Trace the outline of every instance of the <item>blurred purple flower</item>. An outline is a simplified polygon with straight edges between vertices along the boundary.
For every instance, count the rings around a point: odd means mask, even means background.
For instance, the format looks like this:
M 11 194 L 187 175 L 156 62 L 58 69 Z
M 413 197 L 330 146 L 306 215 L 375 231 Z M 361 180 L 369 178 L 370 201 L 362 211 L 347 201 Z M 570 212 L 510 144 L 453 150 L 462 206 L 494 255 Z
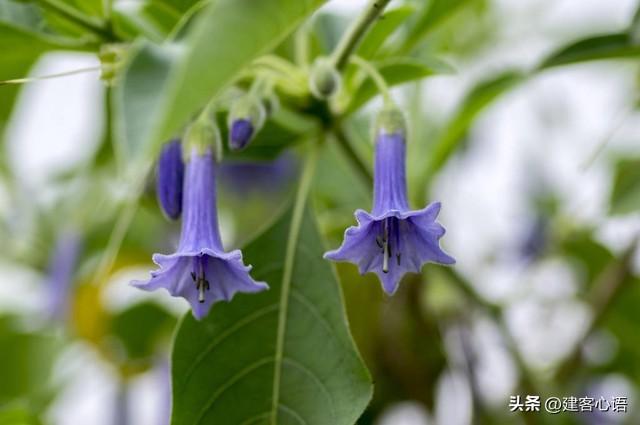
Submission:
M 548 235 L 547 233 L 549 225 L 548 220 L 545 216 L 539 214 L 531 223 L 529 223 L 523 236 L 518 251 L 520 259 L 527 264 L 531 263 L 542 256 L 548 244 Z
M 433 203 L 421 210 L 415 211 L 410 210 L 408 204 L 405 171 L 405 160 L 406 152 L 404 126 L 392 125 L 378 130 L 375 153 L 374 193 L 373 210 L 371 214 L 362 210 L 356 210 L 355 215 L 359 225 L 346 229 L 342 246 L 338 249 L 326 253 L 324 257 L 331 260 L 352 262 L 357 265 L 361 274 L 372 272 L 377 274 L 385 291 L 391 295 L 397 290 L 401 278 L 408 272 L 419 273 L 424 262 L 434 262 L 444 264 L 454 264 L 455 260 L 441 250 L 438 240 L 445 234 L 445 229 L 435 221 L 440 209 L 440 203 Z
M 223 249 L 218 227 L 216 201 L 216 164 L 210 149 L 202 153 L 194 148 L 187 163 L 184 184 L 183 211 L 181 235 L 177 252 L 169 255 L 154 254 L 153 260 L 161 269 L 151 272 L 151 279 L 147 281 L 133 281 L 133 285 L 142 289 L 151 291 L 164 287 L 171 295 L 183 297 L 190 303 L 195 318 L 201 319 L 207 315 L 213 303 L 219 300 L 230 301 L 236 292 L 257 292 L 268 288 L 267 283 L 254 281 L 249 274 L 251 266 L 244 266 L 240 249 L 226 253 Z
M 68 314 L 69 306 L 69 302 L 73 281 L 73 277 L 82 248 L 82 242 L 80 234 L 76 230 L 66 229 L 61 232 L 57 237 L 54 247 L 49 260 L 46 282 L 46 287 L 48 295 L 47 300 L 47 311 L 48 317 L 58 320 L 64 320 Z
M 229 141 L 231 149 L 236 150 L 243 149 L 250 141 L 254 133 L 254 127 L 251 121 L 247 119 L 237 119 L 232 121 L 230 131 L 230 137 Z
M 292 180 L 296 173 L 297 165 L 294 155 L 289 152 L 285 152 L 276 159 L 272 161 L 227 161 L 222 163 L 220 167 L 220 181 L 223 186 L 238 194 L 245 195 L 252 192 L 261 193 L 272 193 L 280 191 L 288 185 Z
M 184 170 L 184 165 L 182 157 L 182 147 L 179 140 L 174 140 L 165 144 L 162 149 L 159 159 L 157 171 L 157 182 L 156 190 L 159 204 L 166 217 L 174 220 L 179 218 L 182 210 L 182 197 Z

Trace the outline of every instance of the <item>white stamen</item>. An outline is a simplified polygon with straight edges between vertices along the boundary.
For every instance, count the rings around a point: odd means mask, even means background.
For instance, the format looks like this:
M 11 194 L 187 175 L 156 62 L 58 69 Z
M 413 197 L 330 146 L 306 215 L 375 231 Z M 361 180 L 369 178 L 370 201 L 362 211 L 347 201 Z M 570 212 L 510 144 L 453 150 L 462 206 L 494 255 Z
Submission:
M 202 281 L 200 281 L 198 286 L 199 292 L 199 298 L 198 298 L 200 303 L 204 303 L 205 299 L 205 297 L 204 290 L 205 292 L 204 282 Z
M 385 240 L 383 243 L 383 261 L 382 270 L 384 273 L 388 273 L 389 267 L 388 263 L 389 257 L 389 246 L 388 241 Z

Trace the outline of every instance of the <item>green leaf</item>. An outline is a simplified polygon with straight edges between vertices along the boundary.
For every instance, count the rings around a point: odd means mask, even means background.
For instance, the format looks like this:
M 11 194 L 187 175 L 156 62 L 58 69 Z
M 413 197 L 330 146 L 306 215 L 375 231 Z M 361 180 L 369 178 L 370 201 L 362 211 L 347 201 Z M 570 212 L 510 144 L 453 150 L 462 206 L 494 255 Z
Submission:
M 625 33 L 615 33 L 590 37 L 571 43 L 566 46 L 561 48 L 542 61 L 538 68 L 540 69 L 589 61 L 607 59 L 616 59 L 634 57 L 640 56 L 640 45 L 633 43 L 629 34 Z
M 413 81 L 437 74 L 451 73 L 452 69 L 449 65 L 438 60 L 432 59 L 428 61 L 407 58 L 399 59 L 396 58 L 383 61 L 377 64 L 377 69 L 385 80 L 389 87 L 391 87 Z M 347 108 L 345 114 L 347 115 L 354 112 L 378 94 L 378 90 L 375 84 L 370 78 L 366 78 L 355 91 Z
M 0 317 L 0 374 L 2 381 L 0 388 L 0 405 L 21 398 L 36 398 L 41 397 L 46 393 L 48 381 L 54 362 L 56 352 L 60 345 L 59 340 L 50 335 L 39 333 L 29 333 L 18 330 L 8 317 Z
M 40 425 L 41 423 L 31 410 L 28 404 L 22 400 L 19 400 L 0 406 L 0 425 Z
M 149 361 L 153 360 L 153 356 L 157 352 L 156 348 L 163 338 L 167 338 L 176 323 L 175 317 L 162 307 L 155 303 L 147 301 L 135 304 L 113 318 L 111 324 L 111 330 L 113 335 L 117 337 L 122 344 L 126 355 L 126 359 L 130 361 L 139 361 L 137 360 Z
M 183 14 L 187 12 L 194 6 L 199 3 L 207 0 L 151 0 L 151 3 L 162 5 L 167 8 L 173 9 L 176 13 Z
M 595 280 L 614 259 L 612 252 L 605 246 L 596 240 L 592 231 L 583 230 L 572 234 L 562 240 L 559 248 L 562 255 L 573 263 L 584 276 L 583 281 L 591 283 Z
M 220 0 L 211 3 L 194 24 L 189 27 L 189 32 L 179 45 L 166 45 L 162 47 L 146 45 L 139 50 L 126 71 L 116 99 L 116 117 L 122 123 L 118 126 L 124 130 L 119 133 L 127 147 L 126 151 L 141 154 L 153 154 L 161 142 L 169 138 L 214 96 L 231 83 L 254 59 L 276 47 L 299 23 L 325 1 L 321 0 L 265 0 L 258 2 L 251 0 Z M 133 111 L 128 104 L 137 105 Z
M 216 304 L 207 318 L 198 323 L 190 314 L 185 317 L 176 336 L 173 355 L 173 425 L 220 423 L 249 424 L 267 424 L 352 425 L 362 413 L 372 394 L 370 378 L 355 348 L 347 326 L 340 289 L 330 265 L 322 259 L 324 249 L 313 218 L 308 210 L 298 217 L 296 211 L 288 213 L 244 250 L 246 260 L 254 266 L 252 277 L 268 282 L 270 290 L 257 294 L 241 294 L 229 303 Z
M 372 59 L 378 51 L 384 44 L 387 39 L 399 28 L 401 24 L 415 12 L 415 8 L 409 5 L 405 5 L 384 13 L 369 32 L 367 33 L 357 51 L 357 55 L 365 59 Z
M 469 3 L 474 0 L 430 0 L 419 16 L 416 23 L 407 38 L 405 44 L 405 51 L 410 50 L 424 38 L 429 33 L 461 7 Z
M 153 132 L 158 124 L 155 119 L 159 114 L 159 91 L 166 83 L 169 78 L 171 64 L 177 52 L 148 43 L 143 43 L 133 47 L 139 50 L 133 54 L 133 58 L 127 65 L 124 76 L 114 91 L 114 117 L 115 137 L 118 148 L 119 159 L 121 163 L 133 162 L 133 166 L 138 166 L 140 162 L 149 151 L 149 142 L 153 137 Z
M 182 21 L 185 16 L 198 1 L 194 0 L 177 1 L 155 0 L 147 0 L 138 7 L 133 8 L 126 4 L 120 5 L 116 3 L 112 12 L 112 21 L 118 32 L 126 35 L 131 38 L 141 35 L 155 42 L 161 42 L 167 38 L 172 32 Z
M 616 163 L 613 187 L 610 199 L 610 212 L 613 214 L 621 214 L 634 213 L 640 211 L 640 158 L 634 158 L 632 159 L 622 159 Z
M 477 116 L 498 97 L 522 81 L 524 77 L 520 72 L 507 72 L 487 81 L 482 82 L 473 88 L 464 99 L 435 142 L 433 151 L 430 155 L 430 160 L 427 172 L 431 175 L 441 168 L 455 151 L 459 147 L 460 143 Z
M 101 18 L 105 16 L 105 11 L 103 6 L 109 3 L 102 0 L 62 0 L 61 3 L 66 3 L 70 7 L 79 11 L 86 15 Z

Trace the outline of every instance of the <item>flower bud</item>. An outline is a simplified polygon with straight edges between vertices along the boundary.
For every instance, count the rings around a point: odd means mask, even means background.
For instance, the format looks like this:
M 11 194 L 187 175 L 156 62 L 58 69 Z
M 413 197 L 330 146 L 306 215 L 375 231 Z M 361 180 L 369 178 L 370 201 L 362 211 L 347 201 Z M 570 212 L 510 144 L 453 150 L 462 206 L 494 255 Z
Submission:
M 309 87 L 312 94 L 319 99 L 325 99 L 330 97 L 335 94 L 339 90 L 341 83 L 341 76 L 329 58 L 322 57 L 317 59 L 314 63 L 312 67 L 309 82 Z
M 229 146 L 231 150 L 239 150 L 245 148 L 262 127 L 264 123 L 266 113 L 262 102 L 255 96 L 248 94 L 234 102 L 228 116 L 229 138 Z
M 107 86 L 111 86 L 115 85 L 117 77 L 124 64 L 125 47 L 121 44 L 107 44 L 102 47 L 99 52 L 98 55 L 101 65 L 101 78 Z
M 180 217 L 182 209 L 182 193 L 183 187 L 184 165 L 182 157 L 182 149 L 180 141 L 176 139 L 166 143 L 162 149 L 158 163 L 156 187 L 158 202 L 163 212 L 167 218 L 175 220 Z

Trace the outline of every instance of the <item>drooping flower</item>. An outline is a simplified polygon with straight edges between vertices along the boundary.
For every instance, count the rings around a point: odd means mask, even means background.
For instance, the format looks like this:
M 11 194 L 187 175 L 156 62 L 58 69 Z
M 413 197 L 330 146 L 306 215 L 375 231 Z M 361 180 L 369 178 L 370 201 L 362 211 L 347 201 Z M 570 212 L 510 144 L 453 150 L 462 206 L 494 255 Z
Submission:
M 184 165 L 182 157 L 182 147 L 179 140 L 172 140 L 163 146 L 158 162 L 156 188 L 158 202 L 162 210 L 166 217 L 175 220 L 179 218 L 182 210 L 182 198 L 184 171 Z
M 336 261 L 347 261 L 357 265 L 361 274 L 372 272 L 377 274 L 386 293 L 394 294 L 402 277 L 408 272 L 418 273 L 424 263 L 429 262 L 444 264 L 452 264 L 456 261 L 439 247 L 439 239 L 445 234 L 445 229 L 436 221 L 441 205 L 437 201 L 420 210 L 410 210 L 408 203 L 405 171 L 406 141 L 404 119 L 400 111 L 394 108 L 385 108 L 379 116 L 376 134 L 373 209 L 371 213 L 359 209 L 354 213 L 359 225 L 346 229 L 343 243 L 338 249 L 326 253 L 325 258 Z
M 49 318 L 60 320 L 64 320 L 69 310 L 69 305 L 71 289 L 73 284 L 73 277 L 82 248 L 82 244 L 81 237 L 78 231 L 74 229 L 65 229 L 57 236 L 49 262 L 46 281 L 47 303 L 47 314 Z
M 267 283 L 254 281 L 249 274 L 251 266 L 244 266 L 240 249 L 225 253 L 220 237 L 217 218 L 216 195 L 216 163 L 210 146 L 202 149 L 193 147 L 186 165 L 183 194 L 183 205 L 181 235 L 177 251 L 171 255 L 154 254 L 153 260 L 161 269 L 151 272 L 151 280 L 131 282 L 134 286 L 151 291 L 164 287 L 171 295 L 185 298 L 191 305 L 194 317 L 200 319 L 207 315 L 213 303 L 222 300 L 230 301 L 236 292 L 254 293 L 268 288 Z

